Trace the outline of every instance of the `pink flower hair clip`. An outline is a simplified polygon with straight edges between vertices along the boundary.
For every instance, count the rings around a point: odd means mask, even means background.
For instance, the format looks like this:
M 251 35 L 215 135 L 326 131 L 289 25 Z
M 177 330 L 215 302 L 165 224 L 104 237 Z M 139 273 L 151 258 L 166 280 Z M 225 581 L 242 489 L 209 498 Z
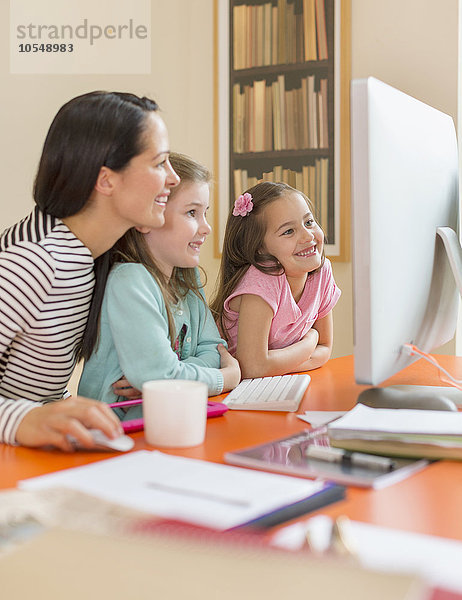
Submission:
M 233 210 L 232 214 L 235 216 L 239 216 L 244 217 L 248 215 L 252 211 L 253 207 L 252 197 L 250 193 L 245 193 L 239 196 L 235 201 Z

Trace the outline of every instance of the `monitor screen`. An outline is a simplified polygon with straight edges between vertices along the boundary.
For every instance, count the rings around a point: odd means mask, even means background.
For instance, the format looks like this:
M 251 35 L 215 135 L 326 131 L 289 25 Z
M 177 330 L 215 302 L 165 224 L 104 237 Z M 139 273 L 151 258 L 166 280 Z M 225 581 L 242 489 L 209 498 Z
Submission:
M 416 359 L 403 351 L 403 344 L 411 343 L 428 352 L 453 338 L 457 322 L 458 292 L 445 249 L 436 228 L 445 227 L 458 231 L 458 155 L 455 128 L 451 117 L 374 78 L 352 80 L 351 95 L 352 208 L 355 380 L 360 383 L 377 385 Z

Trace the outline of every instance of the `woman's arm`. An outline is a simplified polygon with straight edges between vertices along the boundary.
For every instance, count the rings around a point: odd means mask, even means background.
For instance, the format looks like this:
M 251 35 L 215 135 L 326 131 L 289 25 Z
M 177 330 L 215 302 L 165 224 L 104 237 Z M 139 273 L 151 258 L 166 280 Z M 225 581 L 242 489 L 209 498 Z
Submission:
M 98 402 L 82 399 L 79 403 L 74 399 L 45 404 L 23 398 L 0 398 L 0 442 L 36 447 L 46 445 L 52 445 L 68 451 L 73 449 L 65 434 L 72 434 L 85 447 L 95 447 L 92 438 L 86 427 L 99 428 L 111 438 L 123 432 L 116 416 L 106 406 L 102 411 Z M 50 291 L 54 274 L 53 262 L 42 247 L 25 243 L 20 246 L 14 246 L 9 250 L 1 253 L 0 266 L 0 356 L 8 357 L 10 350 L 15 338 L 26 331 L 37 314 L 41 314 L 44 302 Z M 37 366 L 36 380 L 41 386 L 47 379 L 47 370 Z M 29 383 L 25 386 L 30 392 L 32 397 L 38 395 Z M 31 372 L 34 364 L 32 361 L 27 366 Z
M 318 330 L 311 329 L 301 340 L 285 348 L 274 350 L 268 350 L 269 333 L 274 313 L 268 303 L 258 296 L 244 293 L 240 298 L 237 345 L 236 356 L 241 366 L 241 370 L 243 378 L 250 378 L 279 375 L 305 369 L 298 368 L 309 359 L 317 347 L 318 343 Z

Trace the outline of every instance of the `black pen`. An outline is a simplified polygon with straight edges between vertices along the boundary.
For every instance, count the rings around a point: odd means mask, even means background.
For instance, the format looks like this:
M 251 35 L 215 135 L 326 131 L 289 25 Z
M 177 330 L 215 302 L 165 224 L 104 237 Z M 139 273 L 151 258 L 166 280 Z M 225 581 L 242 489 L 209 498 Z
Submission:
M 392 471 L 395 467 L 395 463 L 391 458 L 363 453 L 357 452 L 350 452 L 339 448 L 309 445 L 304 454 L 309 458 L 317 459 L 332 462 L 350 464 L 355 466 L 384 471 Z

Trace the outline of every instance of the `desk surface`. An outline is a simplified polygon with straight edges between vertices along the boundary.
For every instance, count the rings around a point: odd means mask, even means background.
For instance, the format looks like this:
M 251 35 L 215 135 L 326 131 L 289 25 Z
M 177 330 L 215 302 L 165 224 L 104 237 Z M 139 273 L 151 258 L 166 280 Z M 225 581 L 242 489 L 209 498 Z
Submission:
M 440 461 L 404 481 L 381 490 L 367 490 L 350 487 L 346 499 L 320 511 L 334 517 L 344 514 L 355 520 L 373 523 L 379 525 L 462 540 L 462 462 Z M 303 430 L 308 426 L 293 414 L 238 411 L 229 411 L 222 417 L 208 420 L 205 443 L 195 448 L 168 451 L 168 453 L 223 463 L 224 452 L 265 442 Z M 0 445 L 0 488 L 14 487 L 18 480 L 107 458 L 114 454 L 103 452 L 80 452 L 70 455 L 57 451 L 36 450 Z M 355 404 L 358 393 L 367 386 L 355 385 L 353 373 L 353 357 L 343 357 L 332 360 L 320 369 L 310 372 L 312 380 L 298 412 L 313 410 L 347 410 Z M 441 385 L 435 368 L 421 360 L 385 383 L 389 384 L 418 384 Z M 441 363 L 457 377 L 462 377 L 462 358 L 440 356 Z M 144 433 L 133 434 L 136 450 L 151 448 L 145 444 Z

